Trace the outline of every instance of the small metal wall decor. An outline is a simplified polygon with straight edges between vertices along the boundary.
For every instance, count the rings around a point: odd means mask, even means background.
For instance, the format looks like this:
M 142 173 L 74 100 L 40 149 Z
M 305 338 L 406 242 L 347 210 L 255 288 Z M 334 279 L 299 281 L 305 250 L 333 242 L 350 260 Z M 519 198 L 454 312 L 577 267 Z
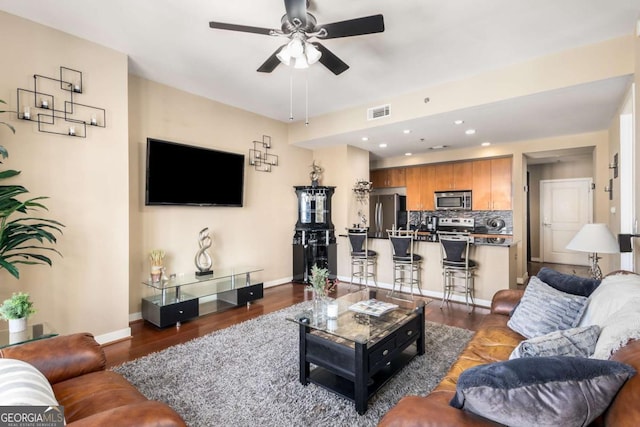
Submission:
M 278 155 L 271 154 L 267 151 L 271 148 L 271 137 L 267 135 L 262 135 L 262 141 L 253 141 L 254 148 L 249 150 L 249 164 L 254 166 L 256 171 L 271 172 L 272 166 L 278 166 Z
M 106 113 L 105 109 L 80 103 L 75 99 L 84 91 L 82 72 L 69 68 L 60 66 L 60 79 L 37 74 L 33 76 L 34 81 L 33 90 L 17 88 L 17 109 L 18 119 L 38 122 L 38 131 L 42 132 L 86 138 L 87 126 L 106 128 Z M 55 102 L 62 97 L 62 102 Z
M 204 276 L 213 274 L 213 270 L 211 270 L 212 262 L 211 256 L 208 254 L 207 250 L 211 247 L 212 241 L 209 232 L 209 228 L 203 228 L 199 233 L 199 247 L 200 247 L 195 256 L 195 264 L 198 269 L 195 276 Z
M 372 190 L 372 182 L 364 179 L 358 179 L 353 187 L 353 191 L 357 201 L 361 203 L 365 203 L 367 201 Z

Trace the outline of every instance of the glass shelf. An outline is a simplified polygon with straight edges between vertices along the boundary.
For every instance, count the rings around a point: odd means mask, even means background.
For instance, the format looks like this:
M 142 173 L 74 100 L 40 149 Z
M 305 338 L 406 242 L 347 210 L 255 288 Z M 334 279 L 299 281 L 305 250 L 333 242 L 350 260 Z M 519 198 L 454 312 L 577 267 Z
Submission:
M 235 286 L 235 280 L 238 276 L 247 275 L 247 279 L 249 279 L 249 274 L 264 270 L 262 268 L 248 266 L 250 267 L 243 267 L 215 269 L 211 275 L 198 276 L 194 273 L 178 274 L 167 279 L 163 279 L 156 282 L 149 280 L 143 281 L 143 284 L 159 290 L 163 290 L 201 283 L 210 281 L 214 281 L 224 279 L 230 279 Z M 250 284 L 247 280 L 247 286 Z

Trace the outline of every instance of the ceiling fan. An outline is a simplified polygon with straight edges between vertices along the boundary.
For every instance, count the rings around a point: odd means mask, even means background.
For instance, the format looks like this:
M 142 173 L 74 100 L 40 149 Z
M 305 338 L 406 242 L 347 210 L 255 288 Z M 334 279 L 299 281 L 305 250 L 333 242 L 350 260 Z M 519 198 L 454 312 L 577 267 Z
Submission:
M 281 19 L 281 29 L 273 29 L 216 22 L 209 22 L 209 28 L 253 33 L 288 38 L 289 42 L 276 50 L 256 71 L 270 73 L 281 63 L 288 65 L 293 63 L 295 68 L 305 68 L 318 61 L 326 67 L 337 76 L 348 69 L 348 65 L 317 41 L 308 41 L 313 38 L 324 40 L 383 32 L 384 28 L 383 16 L 380 14 L 321 25 L 318 25 L 315 17 L 307 11 L 309 0 L 284 0 L 286 13 Z

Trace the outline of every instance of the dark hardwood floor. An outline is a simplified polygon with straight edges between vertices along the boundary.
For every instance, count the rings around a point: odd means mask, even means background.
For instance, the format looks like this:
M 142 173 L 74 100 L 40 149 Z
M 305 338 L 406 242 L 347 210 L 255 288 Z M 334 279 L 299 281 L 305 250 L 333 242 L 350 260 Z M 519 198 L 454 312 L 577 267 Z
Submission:
M 107 365 L 111 367 L 140 357 L 193 339 L 230 326 L 292 305 L 312 298 L 312 294 L 301 284 L 288 283 L 264 289 L 264 298 L 255 302 L 249 306 L 243 306 L 216 313 L 205 315 L 191 321 L 183 323 L 179 328 L 171 327 L 161 329 L 141 320 L 130 323 L 132 338 L 103 346 L 107 357 Z M 471 330 L 475 330 L 481 321 L 490 310 L 486 308 L 476 307 L 469 314 L 464 304 L 452 302 L 440 309 L 440 300 L 434 299 L 426 308 L 425 312 L 427 320 Z M 556 264 L 529 263 L 528 268 L 529 275 L 535 275 L 543 265 L 565 273 L 587 276 L 588 267 Z M 349 284 L 341 283 L 336 291 L 338 296 L 348 292 Z
M 107 357 L 107 366 L 112 367 L 190 340 L 230 326 L 292 305 L 312 298 L 311 292 L 306 290 L 306 286 L 300 284 L 289 283 L 264 289 L 264 298 L 259 300 L 248 306 L 243 306 L 216 313 L 208 314 L 182 324 L 179 328 L 171 327 L 161 329 L 141 320 L 130 323 L 132 338 L 103 346 Z M 440 300 L 434 300 L 427 305 L 425 312 L 427 320 L 468 329 L 474 330 L 488 312 L 487 308 L 477 307 L 469 314 L 464 304 L 450 303 L 440 310 Z M 348 292 L 349 284 L 341 283 L 336 291 L 338 296 Z

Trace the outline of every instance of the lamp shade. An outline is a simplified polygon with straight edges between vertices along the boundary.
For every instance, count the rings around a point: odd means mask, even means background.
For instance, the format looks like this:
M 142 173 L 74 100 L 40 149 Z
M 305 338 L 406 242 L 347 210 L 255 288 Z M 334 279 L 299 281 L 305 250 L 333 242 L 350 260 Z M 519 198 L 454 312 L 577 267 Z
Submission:
M 569 243 L 566 247 L 566 249 L 583 252 L 598 253 L 619 253 L 619 246 L 616 239 L 604 223 L 594 223 L 592 224 L 585 224 Z

